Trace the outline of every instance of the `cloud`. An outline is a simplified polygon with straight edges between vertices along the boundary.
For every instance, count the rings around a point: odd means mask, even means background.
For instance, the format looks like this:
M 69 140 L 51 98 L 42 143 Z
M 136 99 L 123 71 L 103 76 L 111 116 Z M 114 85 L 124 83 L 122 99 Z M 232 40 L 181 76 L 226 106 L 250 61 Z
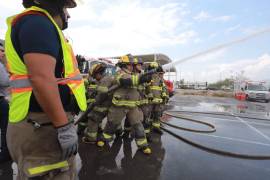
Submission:
M 222 51 L 214 55 L 207 60 L 208 64 L 206 64 L 205 57 L 203 61 L 198 61 L 198 63 L 204 63 L 204 68 L 199 68 L 198 70 L 198 65 L 194 63 L 192 65 L 192 69 L 188 69 L 188 67 L 184 67 L 184 71 L 181 72 L 181 77 L 188 81 L 192 81 L 202 82 L 206 81 L 210 82 L 215 82 L 221 79 L 230 78 L 237 76 L 243 72 L 245 77 L 251 80 L 258 81 L 269 80 L 270 64 L 270 54 L 265 53 L 258 57 L 253 59 L 237 59 L 230 63 L 213 63 L 213 61 L 209 63 L 209 61 L 213 60 L 217 58 L 222 58 L 222 56 L 225 52 L 226 51 L 222 52 Z
M 24 9 L 22 5 L 21 1 L 15 0 L 4 0 L 0 1 L 0 26 L 0 39 L 4 39 L 5 33 L 7 29 L 6 23 L 6 19 L 7 17 L 15 14 L 23 10 Z
M 5 1 L 4 0 L 0 1 L 0 3 L 1 11 L 5 10 L 3 9 L 13 11 L 15 12 L 19 10 L 23 9 L 22 2 L 17 0 L 7 0 Z
M 199 58 L 201 59 L 197 62 L 207 62 L 214 61 L 218 60 L 222 57 L 227 53 L 227 50 L 226 49 L 222 49 L 220 50 L 219 50 L 215 52 L 208 54 Z
M 238 24 L 234 26 L 232 26 L 230 27 L 225 30 L 227 33 L 235 31 L 241 28 L 241 26 L 242 25 Z
M 204 41 L 200 38 L 198 37 L 196 38 L 195 38 L 193 42 L 196 44 L 202 43 Z
M 113 56 L 123 54 L 129 52 L 138 54 L 155 52 L 161 47 L 166 47 L 185 44 L 190 42 L 194 42 L 194 38 L 196 38 L 197 34 L 191 27 L 191 23 L 185 19 L 189 12 L 187 4 L 183 3 L 173 3 L 169 2 L 165 3 L 149 3 L 139 0 L 117 0 L 113 3 L 105 0 L 87 0 L 76 8 L 69 10 L 71 17 L 69 25 L 69 29 L 64 32 L 73 44 L 76 53 L 91 56 Z M 10 0 L 8 1 L 0 1 L 0 6 L 2 10 L 0 13 L 0 23 L 5 25 L 5 16 L 20 12 L 23 7 L 17 0 Z M 0 26 L 0 38 L 4 38 L 6 27 Z
M 219 21 L 226 22 L 232 19 L 232 16 L 224 15 L 226 16 L 221 16 L 213 18 L 213 21 L 218 21 L 221 22 Z
M 91 56 L 113 56 L 130 52 L 131 53 L 139 54 L 153 52 L 162 47 L 185 44 L 193 41 L 197 34 L 194 30 L 190 29 L 190 25 L 183 19 L 189 12 L 185 4 L 175 3 L 168 3 L 157 6 L 150 5 L 140 0 L 126 1 L 119 1 L 113 4 L 103 1 L 100 2 L 93 0 L 92 3 L 87 4 L 83 7 L 70 11 L 71 17 L 75 17 L 69 21 L 71 21 L 71 27 L 67 32 L 68 36 L 72 37 L 73 44 L 77 52 Z M 88 16 L 87 12 L 90 12 Z M 88 18 L 86 18 L 86 13 Z
M 207 21 L 220 22 L 226 22 L 232 19 L 232 16 L 228 15 L 218 16 L 214 16 L 209 13 L 205 11 L 201 11 L 194 17 L 193 18 L 194 20 L 199 21 L 205 21 L 209 20 Z
M 270 65 L 270 56 L 269 54 L 265 54 L 260 57 L 253 63 L 250 64 L 243 68 L 243 72 L 244 71 L 246 76 L 252 79 L 256 80 L 269 79 Z
M 270 70 L 270 55 L 266 53 L 254 59 L 244 59 L 236 60 L 232 63 L 222 64 L 216 64 L 211 67 L 210 66 L 208 71 L 210 76 L 211 77 L 220 77 L 217 75 L 222 74 L 223 78 L 227 77 L 228 78 L 232 76 L 235 76 L 239 74 L 243 71 L 244 72 L 244 76 L 251 80 L 261 80 L 268 79 L 269 74 Z M 219 79 L 215 78 L 210 78 L 213 80 L 211 81 L 217 80 Z
M 196 20 L 200 21 L 210 19 L 211 17 L 211 16 L 208 12 L 202 11 L 200 13 L 196 15 L 193 19 Z
M 244 27 L 240 29 L 240 33 L 241 32 L 246 35 L 248 35 L 256 33 L 262 31 L 266 31 L 270 29 L 270 27 L 268 26 L 259 26 L 261 27 L 255 26 L 252 26 L 248 27 Z

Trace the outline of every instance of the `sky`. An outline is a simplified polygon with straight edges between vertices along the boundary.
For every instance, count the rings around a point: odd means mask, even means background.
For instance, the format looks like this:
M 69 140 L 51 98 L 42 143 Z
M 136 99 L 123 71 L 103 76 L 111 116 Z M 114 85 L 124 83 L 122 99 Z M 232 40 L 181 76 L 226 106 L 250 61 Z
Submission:
M 135 54 L 140 54 L 161 53 L 167 55 L 172 61 L 176 61 L 235 39 L 243 37 L 258 31 L 270 28 L 270 0 L 195 0 L 150 0 L 146 1 L 140 0 L 84 0 L 77 8 L 68 10 L 71 16 L 69 20 L 69 28 L 63 32 L 70 40 L 76 53 L 90 57 L 107 57 L 123 55 L 128 53 Z M 226 78 L 231 78 L 243 73 L 245 77 L 255 81 L 270 80 L 270 33 L 266 33 L 262 35 L 239 44 L 234 45 L 206 55 L 181 63 L 176 66 L 177 72 L 177 77 L 170 78 L 176 80 L 183 79 L 186 81 L 213 82 Z M 0 0 L 0 38 L 3 39 L 7 28 L 5 22 L 6 17 L 13 15 L 23 10 L 20 0 Z

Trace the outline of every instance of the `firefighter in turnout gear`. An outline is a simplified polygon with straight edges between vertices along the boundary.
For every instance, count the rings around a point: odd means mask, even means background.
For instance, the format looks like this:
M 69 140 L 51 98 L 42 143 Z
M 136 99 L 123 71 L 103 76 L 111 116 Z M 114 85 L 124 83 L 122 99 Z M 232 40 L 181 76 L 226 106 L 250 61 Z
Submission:
M 96 64 L 90 68 L 89 72 L 88 73 L 88 77 L 86 81 L 85 79 L 85 86 L 87 89 L 86 93 L 87 103 L 88 106 L 92 104 L 94 101 L 95 103 L 95 97 L 97 92 L 96 90 L 97 84 L 97 80 L 91 75 L 91 71 Z M 84 132 L 85 129 L 88 125 L 88 120 L 89 119 L 85 118 L 79 122 L 78 125 L 78 132 L 79 136 L 82 132 Z
M 139 106 L 143 113 L 143 124 L 145 131 L 146 136 L 148 141 L 151 141 L 150 134 L 150 128 L 151 126 L 149 120 L 151 112 L 151 108 L 149 105 L 149 101 L 147 95 L 148 94 L 147 89 L 146 87 L 149 86 L 149 82 L 144 82 L 146 83 L 140 84 L 138 85 L 138 89 L 140 96 L 140 101 Z M 141 58 L 139 56 L 138 58 L 134 58 L 133 69 L 133 73 L 136 74 L 143 74 L 143 62 Z M 128 120 L 126 120 L 125 123 L 125 130 L 128 131 L 130 125 L 128 124 Z
M 165 72 L 162 67 L 162 66 L 159 65 L 158 69 L 157 70 L 158 73 L 160 78 L 163 80 L 162 90 L 162 94 L 161 96 L 163 100 L 163 105 L 166 105 L 168 103 L 169 99 L 169 92 L 167 87 L 164 81 L 164 76 Z M 163 112 L 164 110 L 166 108 L 163 108 Z
M 94 101 L 95 103 L 96 89 L 97 85 L 97 81 L 93 75 L 96 74 L 92 72 L 95 72 L 95 68 L 96 68 L 98 64 L 94 64 L 90 69 L 88 73 L 88 79 L 87 94 L 87 105 L 89 105 L 93 103 Z
M 149 102 L 151 111 L 151 115 L 152 127 L 153 131 L 158 133 L 161 134 L 162 134 L 162 132 L 160 128 L 160 119 L 164 110 L 164 103 L 167 102 L 168 98 L 167 93 L 167 89 L 163 79 L 163 77 L 162 75 L 164 72 L 162 68 L 158 63 L 154 62 L 153 62 L 149 65 L 148 70 L 149 71 L 153 70 L 151 69 L 156 69 L 157 71 L 156 73 L 152 75 L 152 79 L 149 86 L 147 87 L 149 92 L 148 96 L 150 100 Z
M 132 73 L 133 69 L 133 59 L 132 55 L 126 55 L 121 57 L 117 64 L 120 68 L 116 75 L 116 80 L 119 86 L 119 88 L 115 90 L 113 94 L 112 105 L 109 110 L 108 115 L 108 120 L 102 135 L 102 139 L 98 142 L 98 146 L 104 146 L 105 143 L 113 140 L 113 136 L 121 124 L 124 117 L 128 117 L 127 118 L 135 135 L 136 145 L 137 143 L 138 148 L 142 150 L 146 154 L 151 154 L 151 150 L 149 146 L 144 132 L 144 128 L 142 124 L 143 118 L 143 114 L 139 107 L 140 101 L 140 95 L 138 91 L 138 85 L 147 82 L 151 81 L 151 76 L 147 75 L 140 75 Z
M 164 76 L 165 72 L 162 67 L 162 66 L 159 65 L 158 69 L 157 70 L 158 73 L 161 80 L 162 78 L 163 82 L 162 87 L 162 92 L 161 96 L 163 101 L 161 105 L 160 105 L 162 110 L 160 116 L 161 118 L 163 115 L 164 110 L 165 112 L 165 107 L 169 100 L 169 92 L 167 86 L 164 81 Z
M 89 96 L 93 99 L 92 103 L 95 103 L 93 110 L 88 114 L 88 126 L 86 130 L 85 129 L 85 134 L 83 138 L 82 139 L 83 142 L 88 143 L 96 143 L 98 136 L 102 131 L 101 126 L 102 120 L 106 117 L 108 113 L 108 109 L 111 105 L 112 99 L 112 95 L 108 94 L 108 91 L 110 87 L 114 84 L 115 84 L 113 76 L 107 76 L 105 75 L 106 69 L 106 65 L 102 63 L 98 63 L 98 64 L 93 65 L 90 70 L 90 76 L 94 78 L 96 80 L 96 84 L 94 92 L 95 96 Z

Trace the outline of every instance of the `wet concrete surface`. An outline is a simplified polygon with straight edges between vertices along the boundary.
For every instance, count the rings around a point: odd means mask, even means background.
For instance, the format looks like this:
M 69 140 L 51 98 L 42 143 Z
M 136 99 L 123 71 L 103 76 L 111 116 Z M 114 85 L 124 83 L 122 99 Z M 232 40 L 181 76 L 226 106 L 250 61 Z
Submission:
M 259 102 L 241 101 L 231 98 L 214 97 L 200 96 L 175 96 L 170 102 L 171 107 L 175 110 L 199 111 L 208 112 L 221 112 L 234 113 L 241 114 L 252 117 L 257 117 L 266 118 L 270 120 L 270 103 Z
M 80 174 L 80 179 L 98 179 L 102 180 L 113 179 L 128 179 L 132 180 L 141 179 L 145 179 L 150 180 L 159 179 L 164 158 L 165 154 L 165 149 L 162 144 L 161 137 L 160 135 L 154 135 L 153 138 L 152 148 L 155 150 L 151 156 L 147 156 L 138 151 L 135 144 L 133 140 L 128 138 L 122 138 L 115 140 L 113 144 L 109 147 L 102 149 L 98 148 L 94 146 L 83 144 L 80 146 L 81 150 L 81 157 L 83 160 L 83 167 Z
M 251 160 L 229 157 L 211 153 L 192 146 L 164 132 L 164 135 L 153 134 L 151 145 L 154 154 L 149 156 L 142 154 L 137 148 L 133 139 L 129 138 L 120 138 L 116 140 L 108 147 L 102 149 L 93 145 L 80 143 L 80 154 L 82 161 L 82 168 L 79 175 L 81 180 L 86 180 L 90 179 L 95 180 L 117 180 L 153 180 L 157 179 L 162 180 L 195 180 L 199 179 L 216 180 L 252 180 L 256 179 L 261 180 L 269 180 L 270 174 L 270 160 Z M 270 110 L 269 103 L 239 101 L 229 98 L 221 98 L 194 96 L 179 96 L 175 95 L 170 101 L 169 110 L 201 111 L 202 112 L 216 112 L 228 114 L 233 114 L 236 116 L 228 116 L 187 112 L 181 114 L 215 125 L 217 131 L 209 134 L 189 132 L 168 127 L 166 128 L 190 140 L 212 148 L 238 153 L 254 155 L 261 155 L 270 156 L 270 119 L 269 114 Z M 181 119 L 164 116 L 164 120 L 176 125 L 190 128 L 206 130 L 208 127 Z M 12 179 L 12 175 L 10 169 L 10 164 L 0 164 L 0 180 Z M 256 118 L 266 119 L 262 120 L 240 117 L 245 116 Z

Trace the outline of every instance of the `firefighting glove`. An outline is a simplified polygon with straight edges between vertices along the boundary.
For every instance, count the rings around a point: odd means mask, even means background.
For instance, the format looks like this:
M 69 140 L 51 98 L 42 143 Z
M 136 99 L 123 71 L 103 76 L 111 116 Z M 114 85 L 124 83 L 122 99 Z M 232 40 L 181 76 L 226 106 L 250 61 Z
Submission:
M 65 160 L 72 156 L 76 154 L 78 150 L 78 137 L 76 131 L 76 129 L 73 123 L 69 123 L 61 127 L 57 128 L 58 138 L 58 140 L 60 144 L 62 151 L 62 159 Z

